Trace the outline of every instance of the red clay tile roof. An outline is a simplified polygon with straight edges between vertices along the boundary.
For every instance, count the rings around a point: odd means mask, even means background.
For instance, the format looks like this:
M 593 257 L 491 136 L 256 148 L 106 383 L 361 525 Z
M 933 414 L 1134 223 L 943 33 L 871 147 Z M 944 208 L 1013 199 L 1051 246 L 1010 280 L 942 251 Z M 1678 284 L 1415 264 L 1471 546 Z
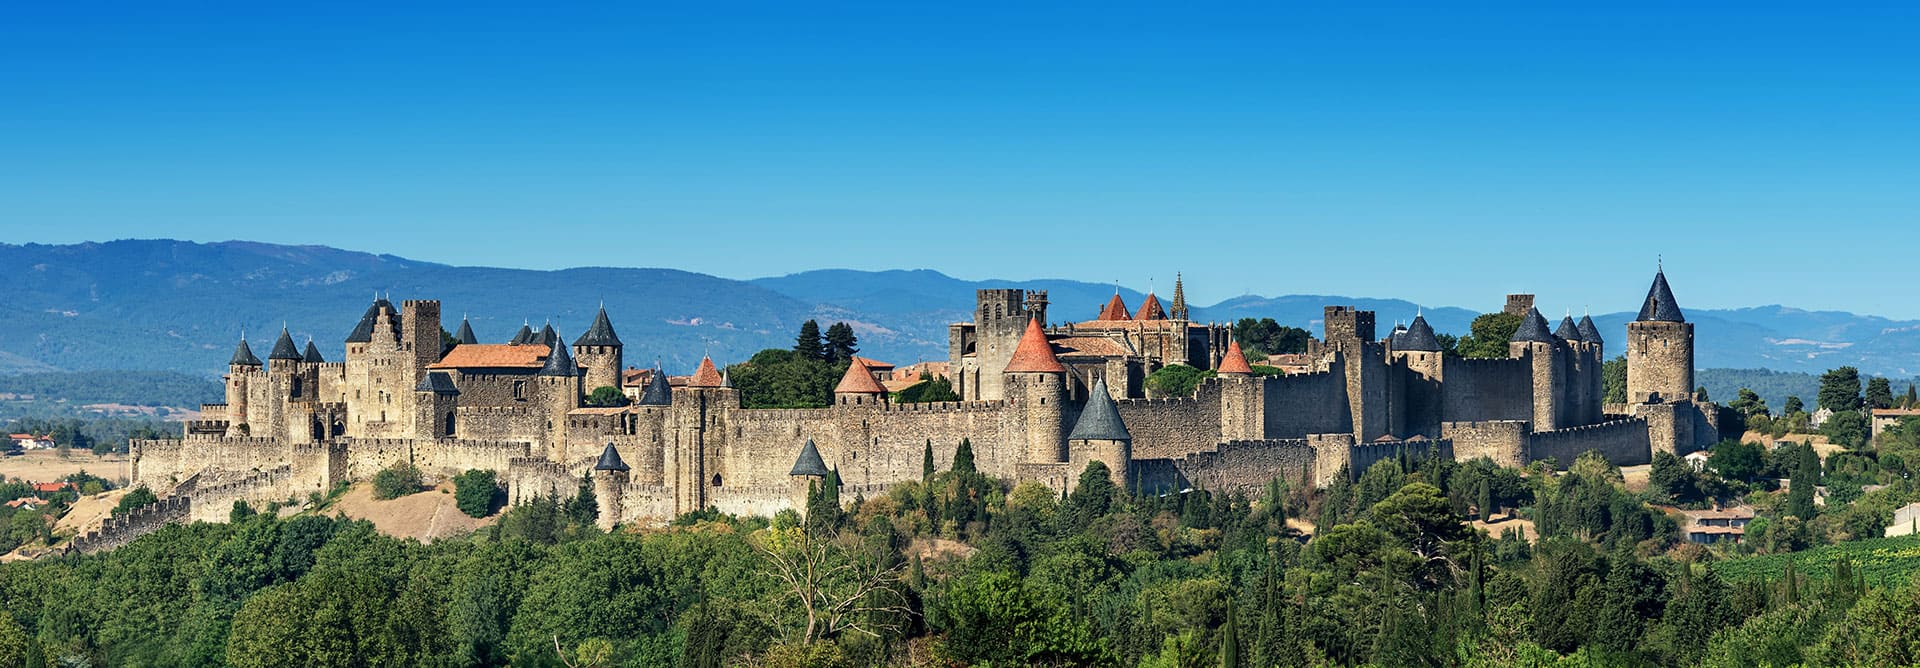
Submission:
M 623 386 L 640 387 L 644 387 L 651 379 L 652 369 L 638 369 L 630 368 L 622 371 L 621 381 Z
M 1097 320 L 1108 321 L 1127 321 L 1132 319 L 1128 313 L 1128 309 L 1120 295 L 1116 293 L 1098 315 Z
M 1246 360 L 1239 343 L 1235 340 L 1230 342 L 1229 346 L 1216 371 L 1220 374 L 1251 374 L 1252 370 Z
M 874 359 L 855 356 L 855 359 L 858 359 L 868 367 L 870 371 L 885 371 L 895 369 L 895 365 Z
M 1055 340 L 1051 343 L 1065 349 L 1059 354 L 1071 356 L 1084 356 L 1117 357 L 1131 355 L 1130 351 L 1121 343 L 1110 338 L 1102 337 L 1069 337 Z
M 865 363 L 863 358 L 853 357 L 843 377 L 835 389 L 835 393 L 874 394 L 883 394 L 888 391 L 873 377 L 872 372 Z
M 34 483 L 31 488 L 36 492 L 57 492 L 69 489 L 74 489 L 75 485 L 71 482 L 48 482 L 46 483 Z
M 703 357 L 699 367 L 688 382 L 688 387 L 721 387 L 723 383 L 723 378 L 709 357 Z
M 550 347 L 536 345 L 481 344 L 463 344 L 456 347 L 441 360 L 427 367 L 433 369 L 481 368 L 514 368 L 541 369 L 551 351 Z
M 1142 305 L 1134 319 L 1143 321 L 1162 320 L 1166 319 L 1166 313 L 1154 293 L 1148 293 Z
M 1031 319 L 1019 342 L 1012 358 L 1005 370 L 1007 372 L 1041 372 L 1064 373 L 1065 369 L 1058 361 L 1037 319 Z

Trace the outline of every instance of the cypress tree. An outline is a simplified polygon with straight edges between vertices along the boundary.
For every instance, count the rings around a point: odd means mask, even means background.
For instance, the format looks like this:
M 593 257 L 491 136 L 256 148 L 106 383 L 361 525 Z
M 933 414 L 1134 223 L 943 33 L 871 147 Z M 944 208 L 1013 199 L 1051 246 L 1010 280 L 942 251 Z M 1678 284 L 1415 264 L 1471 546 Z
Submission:
M 923 483 L 930 484 L 935 471 L 935 465 L 931 447 L 931 438 L 926 440 L 923 452 L 922 472 L 923 476 Z
M 974 457 L 969 438 L 963 438 L 956 450 L 951 470 L 955 472 L 969 474 L 976 473 Z
M 809 319 L 802 324 L 793 349 L 797 356 L 805 360 L 826 360 L 827 356 L 820 329 L 816 321 Z
M 1231 598 L 1227 605 L 1225 625 L 1222 634 L 1220 653 L 1220 665 L 1224 668 L 1238 668 L 1241 664 L 1239 652 L 1238 625 L 1238 619 L 1237 610 Z

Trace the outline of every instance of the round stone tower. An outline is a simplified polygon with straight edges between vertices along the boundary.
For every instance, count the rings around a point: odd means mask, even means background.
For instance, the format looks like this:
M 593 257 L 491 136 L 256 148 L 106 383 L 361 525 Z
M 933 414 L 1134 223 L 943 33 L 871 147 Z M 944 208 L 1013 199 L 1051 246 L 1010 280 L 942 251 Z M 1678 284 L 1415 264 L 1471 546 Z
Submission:
M 1627 391 L 1629 404 L 1662 403 L 1689 400 L 1694 388 L 1694 325 L 1687 322 L 1673 295 L 1663 270 L 1657 272 L 1647 297 L 1635 321 L 1628 324 L 1627 360 Z
M 620 374 L 624 364 L 623 355 L 624 346 L 614 331 L 603 305 L 591 326 L 573 342 L 573 353 L 579 364 L 585 367 L 583 382 L 584 391 L 589 393 L 601 387 L 621 388 Z
M 1031 319 L 1002 375 L 1007 397 L 1014 405 L 1026 443 L 1026 462 L 1049 463 L 1066 461 L 1063 418 L 1063 404 L 1067 395 L 1065 384 L 1066 368 L 1058 362 L 1037 319 Z
M 1107 466 L 1114 484 L 1124 490 L 1132 491 L 1131 458 L 1131 438 L 1103 381 L 1099 379 L 1095 385 L 1068 438 L 1071 449 L 1084 454 L 1085 459 L 1100 462 Z
M 611 530 L 623 516 L 623 495 L 628 482 L 630 468 L 620 457 L 611 439 L 606 444 L 591 474 L 598 514 L 597 525 L 603 530 Z

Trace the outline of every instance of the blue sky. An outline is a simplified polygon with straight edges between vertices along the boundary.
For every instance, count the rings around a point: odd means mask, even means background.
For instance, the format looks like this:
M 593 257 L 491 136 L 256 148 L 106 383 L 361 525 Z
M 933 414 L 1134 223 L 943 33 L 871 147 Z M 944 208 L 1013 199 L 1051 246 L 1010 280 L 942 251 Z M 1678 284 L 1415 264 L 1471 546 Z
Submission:
M 817 268 L 932 268 L 969 279 L 1058 277 L 1166 286 L 1177 269 L 1203 304 L 1247 292 L 1387 296 L 1492 310 L 1506 291 L 1536 291 L 1543 303 L 1634 310 L 1661 255 L 1684 306 L 1790 305 L 1920 318 L 1912 291 L 1920 174 L 1920 10 L 1910 4 L 1628 3 L 1250 3 L 953 3 L 949 6 L 692 3 L 546 8 L 488 4 L 197 3 L 15 3 L 0 14 L 0 241 L 57 243 L 135 237 L 318 243 L 449 263 L 544 268 L 585 265 L 666 266 L 740 278 Z

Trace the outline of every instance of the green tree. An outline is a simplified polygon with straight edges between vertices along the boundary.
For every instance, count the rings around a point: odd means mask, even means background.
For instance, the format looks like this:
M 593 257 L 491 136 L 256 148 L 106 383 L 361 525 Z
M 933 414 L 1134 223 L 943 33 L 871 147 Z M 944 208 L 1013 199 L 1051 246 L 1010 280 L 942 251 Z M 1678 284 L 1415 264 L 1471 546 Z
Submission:
M 576 527 L 595 527 L 599 514 L 597 498 L 589 474 L 582 474 L 573 497 L 567 501 L 562 511 L 568 523 Z
M 1602 367 L 1603 391 L 1603 402 L 1608 403 L 1623 404 L 1627 401 L 1626 382 L 1626 358 L 1622 355 L 1605 361 Z
M 374 498 L 384 500 L 393 499 L 420 491 L 422 484 L 422 475 L 419 469 L 408 463 L 397 463 L 376 473 L 373 480 Z
M 923 452 L 922 469 L 922 481 L 924 485 L 930 483 L 936 471 L 934 456 L 932 450 L 931 440 L 930 438 L 925 441 Z
M 827 351 L 818 323 L 814 320 L 809 319 L 803 323 L 796 338 L 796 343 L 792 350 L 801 360 L 820 361 L 828 361 Z
M 1749 418 L 1769 415 L 1769 411 L 1763 398 L 1750 389 L 1743 387 L 1738 390 L 1737 398 L 1728 404 L 1728 408 L 1732 409 L 1740 414 Z
M 1821 376 L 1818 402 L 1818 406 L 1837 412 L 1859 410 L 1862 406 L 1860 377 L 1856 368 L 1849 366 L 1844 366 L 1829 371 Z
M 1766 465 L 1764 449 L 1759 445 L 1746 443 L 1736 440 L 1724 440 L 1712 449 L 1707 465 L 1726 479 L 1750 482 L 1760 474 Z
M 1815 512 L 1814 496 L 1815 488 L 1819 483 L 1821 469 L 1818 457 L 1810 445 L 1795 446 L 1795 460 L 1789 482 L 1790 486 L 1785 508 L 1786 514 L 1805 520 L 1811 520 Z
M 9 666 L 27 666 L 32 652 L 31 640 L 23 629 L 11 615 L 4 611 L 0 611 L 0 665 Z
M 1782 410 L 1782 416 L 1785 417 L 1804 412 L 1804 404 L 1800 397 L 1789 395 L 1784 402 Z
M 1456 347 L 1461 357 L 1476 358 L 1506 358 L 1509 354 L 1509 343 L 1522 321 L 1522 316 L 1501 312 L 1478 315 L 1470 324 L 1470 334 L 1459 339 Z
M 1864 399 L 1865 407 L 1871 409 L 1885 409 L 1893 407 L 1894 400 L 1889 379 L 1882 377 L 1873 377 L 1867 382 Z
M 593 390 L 583 401 L 586 406 L 597 407 L 616 407 L 628 405 L 629 400 L 619 388 L 608 386 L 601 386 Z
M 960 401 L 960 397 L 954 391 L 951 383 L 945 376 L 927 379 L 920 383 L 909 387 L 898 393 L 897 401 L 901 403 L 923 403 Z
M 1867 447 L 1870 434 L 1870 426 L 1868 418 L 1859 411 L 1839 411 L 1830 416 L 1820 429 L 1820 433 L 1827 436 L 1831 442 L 1856 450 Z
M 845 365 L 835 365 L 819 359 L 812 359 L 788 350 L 768 349 L 755 354 L 748 362 L 728 367 L 729 379 L 740 394 L 742 405 L 747 408 L 821 408 L 832 404 L 834 388 L 846 369 Z
M 133 489 L 123 496 L 111 513 L 116 516 L 124 514 L 132 510 L 159 502 L 157 496 L 145 486 L 141 485 Z
M 1176 397 L 1191 396 L 1202 380 L 1217 376 L 1214 370 L 1203 370 L 1184 364 L 1170 364 L 1149 374 L 1145 381 L 1145 386 L 1159 396 L 1168 397 Z
M 852 328 L 844 322 L 837 322 L 828 328 L 824 338 L 825 353 L 827 361 L 837 364 L 843 364 L 849 362 L 858 351 L 857 338 Z
M 491 513 L 497 493 L 496 472 L 490 469 L 470 469 L 454 478 L 456 506 L 466 515 L 477 518 L 484 517 Z
M 1242 318 L 1231 326 L 1232 337 L 1240 343 L 1246 355 L 1263 357 L 1274 354 L 1289 354 L 1306 352 L 1311 336 L 1307 331 L 1294 327 L 1281 325 L 1271 318 Z
M 1907 387 L 1901 407 L 1910 409 L 1920 407 L 1920 395 L 1916 395 L 1916 386 L 1911 383 Z

